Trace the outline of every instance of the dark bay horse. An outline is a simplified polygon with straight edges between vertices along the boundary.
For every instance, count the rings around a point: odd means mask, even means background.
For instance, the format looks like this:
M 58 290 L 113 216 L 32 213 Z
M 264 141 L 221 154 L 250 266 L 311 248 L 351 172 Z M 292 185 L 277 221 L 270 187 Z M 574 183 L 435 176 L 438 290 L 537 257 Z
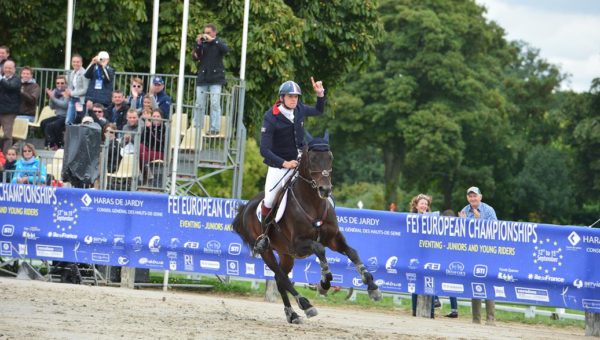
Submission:
M 329 269 L 325 252 L 326 247 L 345 255 L 352 261 L 363 281 L 367 285 L 370 298 L 376 301 L 380 300 L 382 295 L 372 276 L 360 259 L 357 252 L 347 244 L 344 236 L 339 230 L 335 211 L 328 199 L 332 190 L 331 177 L 333 156 L 329 149 L 327 132 L 324 137 L 312 139 L 302 153 L 296 173 L 292 176 L 288 191 L 287 206 L 282 218 L 269 232 L 270 246 L 260 254 L 264 262 L 275 274 L 275 280 L 283 301 L 286 318 L 289 323 L 300 323 L 301 319 L 292 308 L 287 292 L 291 293 L 299 306 L 309 318 L 317 315 L 317 311 L 308 300 L 297 292 L 288 276 L 294 265 L 294 259 L 306 258 L 314 253 L 318 258 L 321 268 L 321 280 L 318 286 L 319 292 L 325 295 L 331 286 L 333 276 Z M 232 227 L 252 249 L 256 240 L 263 232 L 263 228 L 255 212 L 264 196 L 262 192 L 240 207 Z M 274 254 L 275 250 L 279 256 L 279 263 Z

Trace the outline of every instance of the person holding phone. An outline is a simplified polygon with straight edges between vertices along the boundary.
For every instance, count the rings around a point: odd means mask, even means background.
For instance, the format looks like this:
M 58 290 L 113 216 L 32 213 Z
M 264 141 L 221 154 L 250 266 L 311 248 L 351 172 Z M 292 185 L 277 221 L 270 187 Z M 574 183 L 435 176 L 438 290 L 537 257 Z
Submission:
M 196 100 L 194 110 L 194 126 L 198 127 L 202 127 L 203 121 L 203 117 L 206 113 L 207 96 L 210 94 L 210 120 L 209 135 L 219 134 L 221 114 L 221 97 L 222 85 L 225 84 L 225 71 L 223 61 L 224 56 L 230 51 L 227 45 L 220 37 L 217 37 L 217 30 L 215 24 L 207 24 L 204 28 L 204 33 L 197 35 L 196 44 L 192 56 L 197 63 Z
M 101 51 L 92 60 L 85 72 L 85 77 L 90 80 L 86 95 L 87 102 L 96 103 L 101 103 L 104 107 L 108 107 L 111 103 L 111 96 L 113 91 L 115 71 L 109 64 L 110 60 L 109 55 L 106 51 Z

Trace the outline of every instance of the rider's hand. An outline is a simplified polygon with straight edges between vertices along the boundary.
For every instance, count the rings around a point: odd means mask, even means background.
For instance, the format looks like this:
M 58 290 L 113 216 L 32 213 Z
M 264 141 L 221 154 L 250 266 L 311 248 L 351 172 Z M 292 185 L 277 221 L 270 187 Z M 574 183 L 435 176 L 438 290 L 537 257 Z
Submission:
M 315 82 L 313 77 L 311 77 L 311 82 L 314 90 L 318 97 L 323 97 L 324 95 L 324 88 L 322 84 L 322 81 L 317 81 Z
M 289 161 L 284 161 L 282 165 L 283 167 L 284 168 L 289 169 L 296 168 L 298 166 L 298 162 L 296 160 L 293 160 Z

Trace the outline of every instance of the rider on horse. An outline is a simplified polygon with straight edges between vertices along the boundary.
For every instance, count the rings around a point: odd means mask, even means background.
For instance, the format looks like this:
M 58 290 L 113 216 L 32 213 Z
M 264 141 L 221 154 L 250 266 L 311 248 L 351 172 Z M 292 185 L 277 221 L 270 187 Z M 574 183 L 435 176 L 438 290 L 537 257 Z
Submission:
M 268 224 L 267 220 L 275 203 L 276 196 L 293 173 L 292 169 L 297 168 L 299 151 L 304 145 L 304 117 L 309 116 L 317 116 L 323 114 L 325 103 L 325 91 L 321 81 L 315 82 L 311 76 L 312 85 L 317 97 L 316 107 L 305 105 L 298 100 L 302 93 L 298 84 L 290 80 L 283 83 L 279 89 L 279 100 L 264 115 L 261 133 L 260 152 L 264 159 L 264 163 L 268 165 L 268 170 L 265 183 L 265 195 L 261 210 L 263 231 Z M 268 237 L 263 234 L 256 240 L 254 251 L 261 254 L 269 245 Z

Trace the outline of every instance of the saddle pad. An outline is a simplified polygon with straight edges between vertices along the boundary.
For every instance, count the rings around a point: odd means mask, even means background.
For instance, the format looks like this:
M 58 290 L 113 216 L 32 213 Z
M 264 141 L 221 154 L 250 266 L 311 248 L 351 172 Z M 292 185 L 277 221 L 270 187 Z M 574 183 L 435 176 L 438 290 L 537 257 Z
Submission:
M 278 209 L 276 213 L 275 220 L 275 222 L 279 222 L 281 219 L 285 211 L 287 202 L 287 198 L 288 192 L 286 191 L 282 199 Z M 262 200 L 258 206 L 257 205 L 256 213 L 257 219 L 262 222 L 262 218 L 261 211 L 263 203 L 263 201 Z

